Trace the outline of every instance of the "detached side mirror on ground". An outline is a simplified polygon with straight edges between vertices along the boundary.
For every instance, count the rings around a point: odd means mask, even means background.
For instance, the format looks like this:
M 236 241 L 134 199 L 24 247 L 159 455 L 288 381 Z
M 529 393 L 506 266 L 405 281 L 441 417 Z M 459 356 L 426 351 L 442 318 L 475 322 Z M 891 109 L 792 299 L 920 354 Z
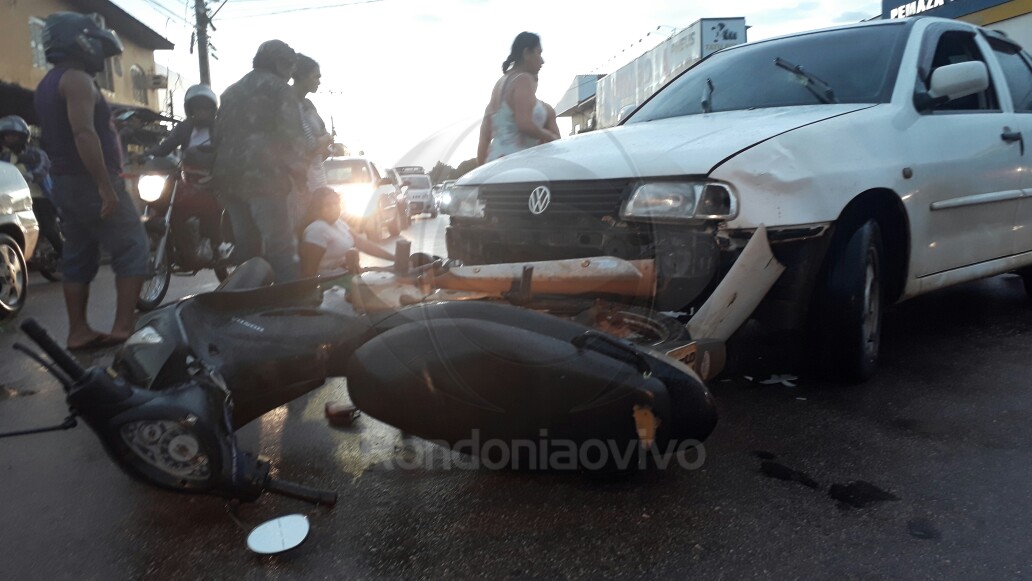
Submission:
M 915 105 L 920 112 L 929 111 L 940 105 L 984 91 L 989 87 L 988 71 L 985 63 L 978 61 L 970 61 L 943 66 L 936 69 L 932 73 L 928 92 L 918 94 L 915 98 Z

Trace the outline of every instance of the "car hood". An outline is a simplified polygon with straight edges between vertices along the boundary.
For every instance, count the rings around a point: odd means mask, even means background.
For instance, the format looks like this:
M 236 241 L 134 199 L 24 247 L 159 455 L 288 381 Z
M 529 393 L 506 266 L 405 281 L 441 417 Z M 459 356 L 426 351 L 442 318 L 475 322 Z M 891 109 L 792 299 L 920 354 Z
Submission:
M 521 151 L 480 167 L 462 178 L 457 185 L 485 185 L 507 183 L 695 175 L 707 175 L 725 160 L 763 141 L 800 127 L 872 107 L 868 104 L 837 104 L 736 111 L 685 116 L 633 124 L 582 134 Z

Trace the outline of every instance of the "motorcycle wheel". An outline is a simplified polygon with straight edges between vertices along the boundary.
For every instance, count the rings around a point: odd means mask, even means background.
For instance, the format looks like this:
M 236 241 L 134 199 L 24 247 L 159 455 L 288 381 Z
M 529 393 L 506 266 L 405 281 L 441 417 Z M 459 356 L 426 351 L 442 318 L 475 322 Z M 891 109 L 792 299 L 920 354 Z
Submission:
M 526 307 L 571 320 L 618 338 L 640 345 L 657 346 L 690 338 L 685 325 L 675 317 L 640 307 L 605 301 L 592 301 L 558 299 L 531 303 Z
M 152 236 L 151 243 L 152 248 L 149 257 L 149 266 L 152 274 L 144 283 L 137 301 L 137 308 L 141 311 L 150 311 L 158 307 L 164 299 L 170 285 L 172 271 L 171 254 L 172 250 L 171 246 L 166 246 L 161 261 L 157 263 L 157 256 L 161 238 Z
M 223 211 L 220 224 L 223 244 L 227 243 L 232 244 L 236 242 L 233 234 L 232 225 L 228 213 Z M 213 268 L 214 272 L 217 278 L 220 283 L 226 280 L 235 270 L 236 266 L 231 264 L 224 264 Z M 216 253 L 220 253 L 220 249 L 216 249 Z
M 60 268 L 60 262 L 61 258 L 51 244 L 46 238 L 41 236 L 30 263 L 35 267 L 46 280 L 53 282 L 60 282 L 63 278 Z

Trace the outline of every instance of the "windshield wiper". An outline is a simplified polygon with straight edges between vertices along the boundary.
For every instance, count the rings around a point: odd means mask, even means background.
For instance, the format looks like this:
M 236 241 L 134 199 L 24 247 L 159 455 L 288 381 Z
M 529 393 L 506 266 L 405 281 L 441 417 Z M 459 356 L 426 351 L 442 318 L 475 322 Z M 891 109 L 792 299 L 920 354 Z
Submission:
M 798 75 L 806 81 L 804 87 L 810 91 L 821 103 L 829 104 L 838 102 L 833 89 L 829 84 L 811 73 L 805 70 L 799 65 L 795 65 L 779 57 L 775 57 L 774 62 L 775 66 L 785 69 Z M 817 86 L 822 87 L 819 91 Z
M 714 89 L 714 85 L 711 79 L 707 77 L 706 82 L 706 86 L 703 97 L 701 101 L 701 106 L 703 113 L 712 113 L 712 97 Z

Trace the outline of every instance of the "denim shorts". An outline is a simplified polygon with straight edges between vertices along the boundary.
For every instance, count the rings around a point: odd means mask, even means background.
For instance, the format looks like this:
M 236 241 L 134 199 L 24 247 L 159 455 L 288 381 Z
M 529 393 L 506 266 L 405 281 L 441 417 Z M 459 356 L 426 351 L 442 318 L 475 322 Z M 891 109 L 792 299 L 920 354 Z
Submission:
M 96 184 L 90 176 L 54 176 L 52 199 L 61 217 L 61 226 L 65 239 L 62 261 L 62 271 L 65 282 L 83 284 L 92 282 L 99 268 L 101 246 L 111 257 L 112 268 L 118 278 L 149 276 L 149 241 L 142 224 L 140 217 L 126 188 L 124 180 L 117 176 L 112 176 L 111 180 L 118 197 L 119 204 L 115 212 L 105 220 L 100 217 L 101 201 Z

